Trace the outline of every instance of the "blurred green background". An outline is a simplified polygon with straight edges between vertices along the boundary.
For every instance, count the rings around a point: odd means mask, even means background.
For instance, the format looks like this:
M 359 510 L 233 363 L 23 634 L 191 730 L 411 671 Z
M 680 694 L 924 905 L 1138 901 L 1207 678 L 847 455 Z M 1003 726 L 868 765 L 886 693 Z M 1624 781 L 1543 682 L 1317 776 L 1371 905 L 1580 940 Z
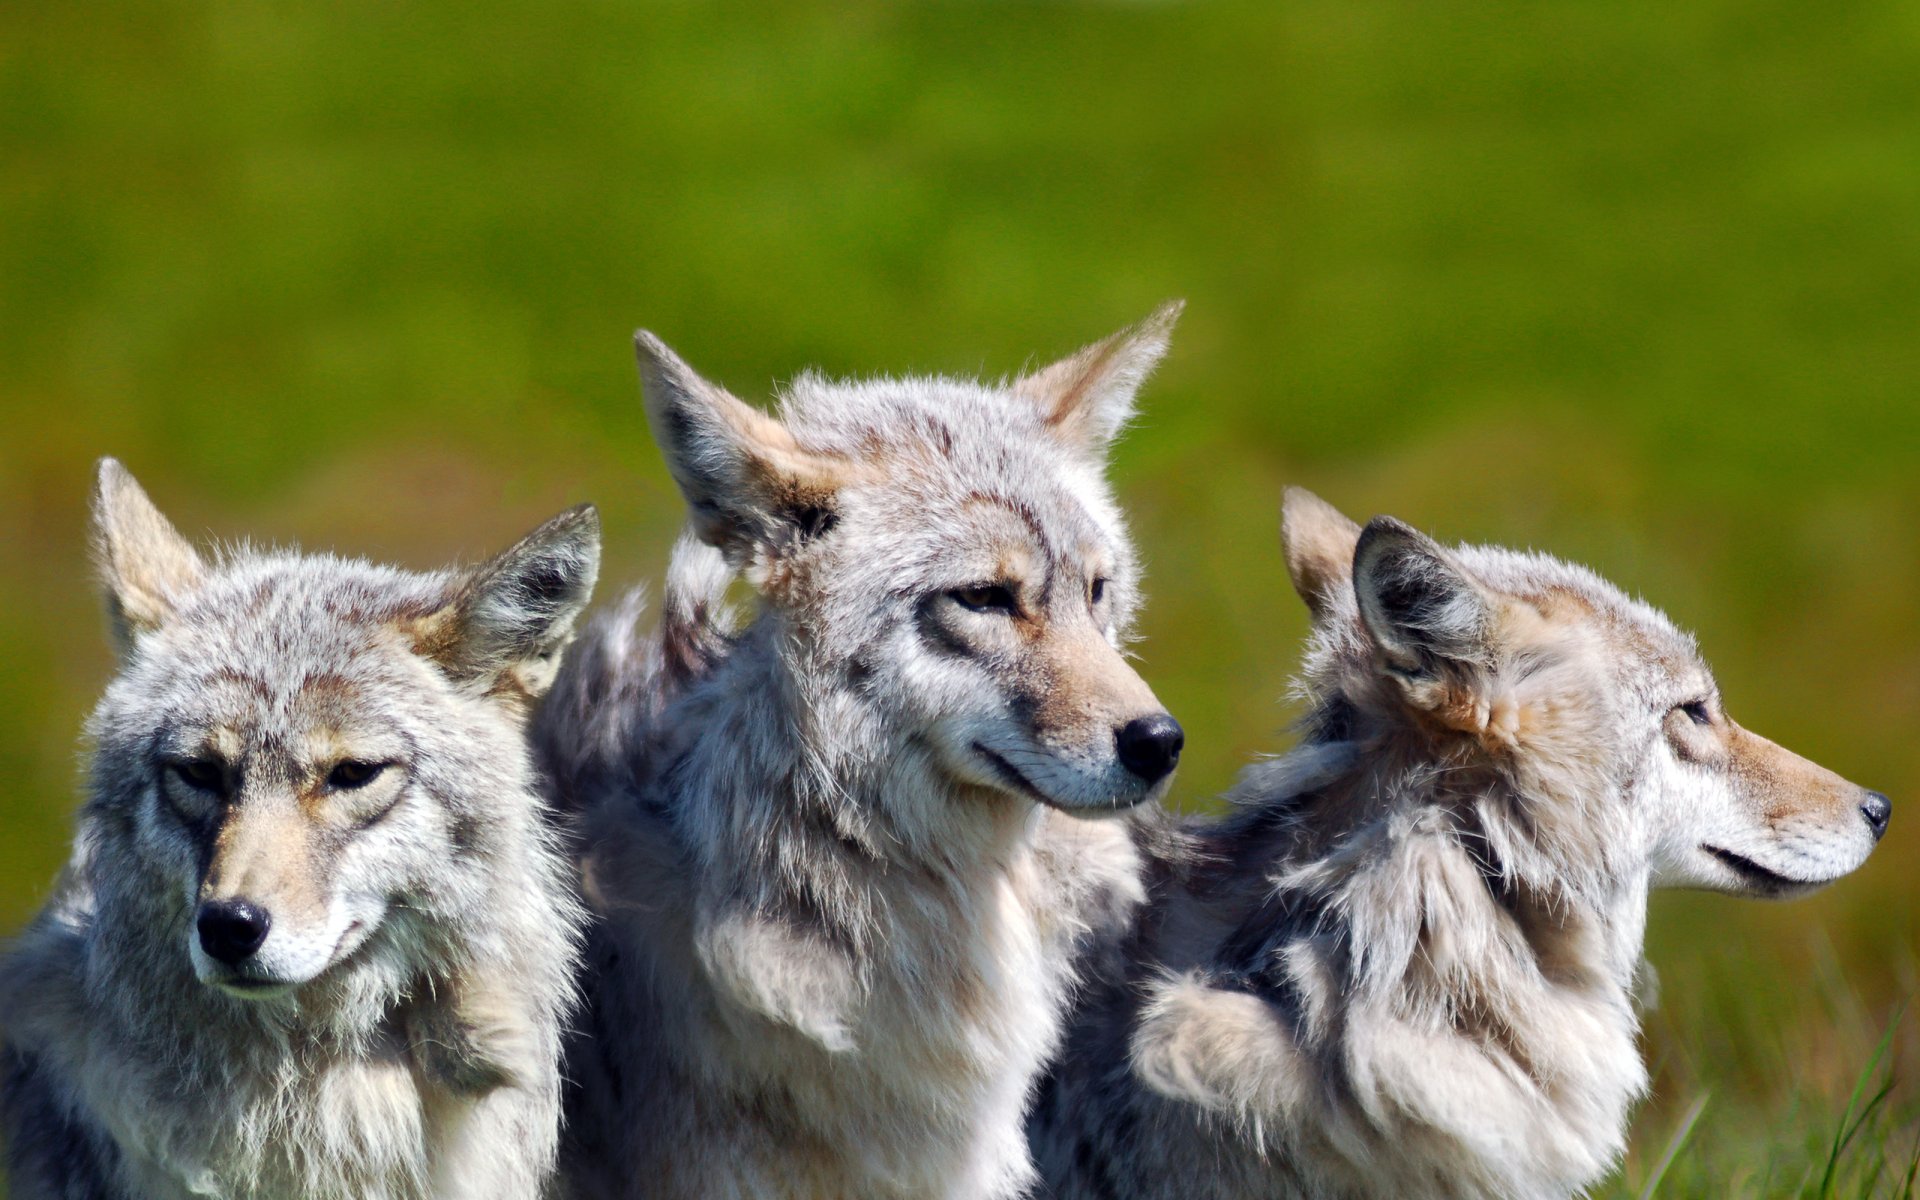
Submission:
M 1739 720 L 1895 798 L 1893 830 L 1866 869 L 1815 899 L 1780 907 L 1704 896 L 1657 900 L 1651 949 L 1667 983 L 1648 1041 L 1661 1078 L 1618 1189 L 1635 1191 L 1697 1097 L 1712 1098 L 1664 1186 L 1769 1196 L 1803 1184 L 1882 1030 L 1916 988 L 1920 740 L 1920 6 L 1894 1 L 1443 4 L 1362 0 L 1243 4 L 434 4 L 6 3 L 0 25 L 0 926 L 16 928 L 47 891 L 76 805 L 80 722 L 112 667 L 82 545 L 92 460 L 117 454 L 187 532 L 326 547 L 422 566 L 486 554 L 567 503 L 596 500 L 610 535 L 603 596 L 656 575 L 681 509 L 642 427 L 628 337 L 642 323 L 745 396 L 799 371 L 1005 373 L 1061 353 L 1183 295 L 1190 308 L 1113 468 L 1150 566 L 1142 669 L 1190 731 L 1179 794 L 1202 803 L 1253 755 L 1285 746 L 1283 693 L 1305 623 L 1276 553 L 1279 489 L 1305 483 L 1358 517 L 1390 511 L 1445 537 L 1539 547 L 1589 564 L 1698 631 Z M 1920 1038 L 1906 1016 L 1888 1056 L 1895 1088 L 1876 1113 L 1894 1178 L 1909 1152 Z

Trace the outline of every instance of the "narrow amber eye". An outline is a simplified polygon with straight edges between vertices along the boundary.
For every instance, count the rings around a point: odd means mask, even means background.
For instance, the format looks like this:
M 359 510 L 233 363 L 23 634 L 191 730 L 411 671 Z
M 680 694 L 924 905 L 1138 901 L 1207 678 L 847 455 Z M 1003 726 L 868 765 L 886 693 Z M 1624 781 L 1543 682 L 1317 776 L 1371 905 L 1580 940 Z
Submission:
M 364 787 L 380 776 L 388 764 L 349 760 L 336 764 L 328 776 L 328 785 L 334 789 L 349 790 Z
M 169 768 L 182 783 L 200 792 L 217 793 L 222 790 L 224 783 L 224 772 L 218 763 L 203 759 L 176 760 L 168 764 Z
M 980 584 L 947 593 L 955 602 L 972 611 L 1011 613 L 1015 607 L 1015 598 L 1011 588 L 1003 584 Z

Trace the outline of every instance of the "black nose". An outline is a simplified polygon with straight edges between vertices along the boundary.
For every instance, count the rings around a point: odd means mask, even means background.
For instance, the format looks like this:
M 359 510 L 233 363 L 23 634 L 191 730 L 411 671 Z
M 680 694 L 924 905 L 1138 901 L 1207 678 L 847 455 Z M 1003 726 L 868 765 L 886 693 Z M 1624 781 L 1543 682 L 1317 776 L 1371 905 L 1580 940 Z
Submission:
M 230 966 L 239 964 L 257 951 L 267 937 L 271 922 L 268 913 L 247 901 L 237 899 L 204 902 L 198 909 L 196 926 L 201 946 L 210 957 Z
M 1177 763 L 1184 741 L 1184 734 L 1179 724 L 1168 714 L 1162 713 L 1136 719 L 1115 731 L 1118 758 L 1130 772 L 1149 783 L 1155 783 L 1171 772 Z
M 1884 835 L 1890 821 L 1891 803 L 1883 793 L 1869 792 L 1860 807 L 1876 841 Z

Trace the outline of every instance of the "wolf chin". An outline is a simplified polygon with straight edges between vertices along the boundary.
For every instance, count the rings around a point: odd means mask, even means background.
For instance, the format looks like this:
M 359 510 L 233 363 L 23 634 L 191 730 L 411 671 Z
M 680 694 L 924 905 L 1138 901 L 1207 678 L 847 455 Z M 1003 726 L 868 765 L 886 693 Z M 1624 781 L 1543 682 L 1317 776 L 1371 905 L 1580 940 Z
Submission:
M 91 785 L 70 862 L 48 906 L 0 966 L 0 1020 L 4 1020 L 4 1114 L 15 1198 L 535 1198 L 552 1169 L 559 1119 L 558 1055 L 583 916 L 537 789 L 524 729 L 529 702 L 545 690 L 598 567 L 599 533 L 593 509 L 573 509 L 477 570 L 416 574 L 335 558 L 239 548 L 207 560 L 171 527 L 117 462 L 102 462 L 94 504 L 96 547 L 121 648 L 120 668 L 90 720 Z
M 1888 802 L 1734 724 L 1690 637 L 1591 573 L 1543 556 L 1483 548 L 1444 548 L 1397 521 L 1378 517 L 1363 530 L 1314 497 L 1293 491 L 1285 509 L 1287 564 L 1315 622 L 1300 694 L 1309 709 L 1301 748 L 1246 772 L 1227 820 L 1142 828 L 1151 852 L 1152 903 L 1100 942 L 1101 968 L 1031 1118 L 1035 1158 L 1059 1200 L 1207 1197 L 1541 1197 L 1574 1195 L 1600 1180 L 1621 1155 L 1628 1109 L 1648 1085 L 1635 1043 L 1648 889 L 1665 885 L 1780 897 L 1811 890 L 1860 866 L 1887 825 Z
M 572 1054 L 566 1177 L 581 1197 L 1009 1197 L 1032 1182 L 1021 1116 L 1033 1078 L 1054 1046 L 1069 991 L 1074 944 L 1095 918 L 1138 899 L 1136 851 L 1113 815 L 1161 796 L 1178 755 L 1181 732 L 1121 654 L 1138 600 L 1136 558 L 1101 473 L 1106 450 L 1165 345 L 1177 305 L 1146 322 L 1002 387 L 934 378 L 838 383 L 804 375 L 769 416 L 702 379 L 649 334 L 638 339 L 648 417 L 691 511 L 692 535 L 675 556 L 658 638 L 637 640 L 621 615 L 587 635 L 542 719 L 542 745 L 583 819 L 584 887 L 599 920 L 589 949 L 588 1020 Z M 742 629 L 720 616 L 720 592 L 738 576 L 759 593 L 760 612 Z

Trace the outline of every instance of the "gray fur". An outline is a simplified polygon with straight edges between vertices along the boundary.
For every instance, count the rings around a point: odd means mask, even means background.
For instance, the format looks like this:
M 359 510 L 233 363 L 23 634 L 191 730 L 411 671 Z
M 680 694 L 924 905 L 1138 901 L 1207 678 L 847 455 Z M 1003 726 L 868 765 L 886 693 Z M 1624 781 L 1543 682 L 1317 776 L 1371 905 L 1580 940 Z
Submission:
M 696 375 L 650 334 L 639 337 L 647 408 L 698 533 L 675 553 L 660 636 L 641 643 L 620 620 L 593 627 L 541 734 L 557 777 L 584 784 L 584 888 L 600 919 L 590 947 L 588 1016 L 570 1061 L 569 1179 L 581 1197 L 967 1197 L 1017 1196 L 1032 1180 L 1020 1118 L 1031 1081 L 1054 1044 L 1071 985 L 1073 947 L 1092 921 L 1138 898 L 1134 848 L 1111 814 L 1162 794 L 1115 763 L 1115 728 L 1161 708 L 1120 654 L 1137 604 L 1137 564 L 1101 471 L 1106 443 L 1130 412 L 1134 389 L 1164 349 L 1173 308 L 1058 365 L 1000 388 L 938 378 L 837 383 L 805 375 L 783 395 L 777 419 L 750 408 Z M 764 601 L 744 630 L 708 616 L 737 571 Z
M 1107 931 L 1095 955 L 1101 967 L 1030 1120 L 1035 1158 L 1058 1199 L 1569 1197 L 1600 1181 L 1621 1155 L 1629 1109 L 1648 1083 L 1635 1044 L 1648 888 L 1668 884 L 1768 896 L 1814 888 L 1860 865 L 1875 841 L 1859 789 L 1729 721 L 1690 637 L 1588 571 L 1539 555 L 1470 547 L 1444 548 L 1395 520 L 1378 518 L 1363 531 L 1314 497 L 1294 492 L 1287 504 L 1288 566 L 1316 621 L 1299 692 L 1309 708 L 1303 746 L 1244 773 L 1229 817 L 1167 832 L 1153 843 L 1154 896 L 1136 919 Z
M 123 652 L 118 671 L 90 720 L 91 781 L 69 864 L 48 906 L 0 965 L 0 1019 L 7 1039 L 4 1108 L 14 1198 L 433 1198 L 531 1198 L 541 1193 L 558 1137 L 560 1029 L 570 1005 L 581 914 L 542 804 L 523 729 L 528 703 L 543 690 L 594 579 L 600 541 L 593 509 L 573 509 L 480 569 L 416 575 L 359 561 L 240 548 L 207 560 L 177 534 L 117 463 L 103 460 L 95 503 L 96 545 Z M 195 935 L 196 906 L 229 895 L 257 903 L 274 921 L 258 954 L 232 967 L 207 956 Z M 381 764 L 365 784 L 335 786 L 331 769 L 342 760 Z M 188 762 L 224 782 L 203 790 L 175 765 Z

